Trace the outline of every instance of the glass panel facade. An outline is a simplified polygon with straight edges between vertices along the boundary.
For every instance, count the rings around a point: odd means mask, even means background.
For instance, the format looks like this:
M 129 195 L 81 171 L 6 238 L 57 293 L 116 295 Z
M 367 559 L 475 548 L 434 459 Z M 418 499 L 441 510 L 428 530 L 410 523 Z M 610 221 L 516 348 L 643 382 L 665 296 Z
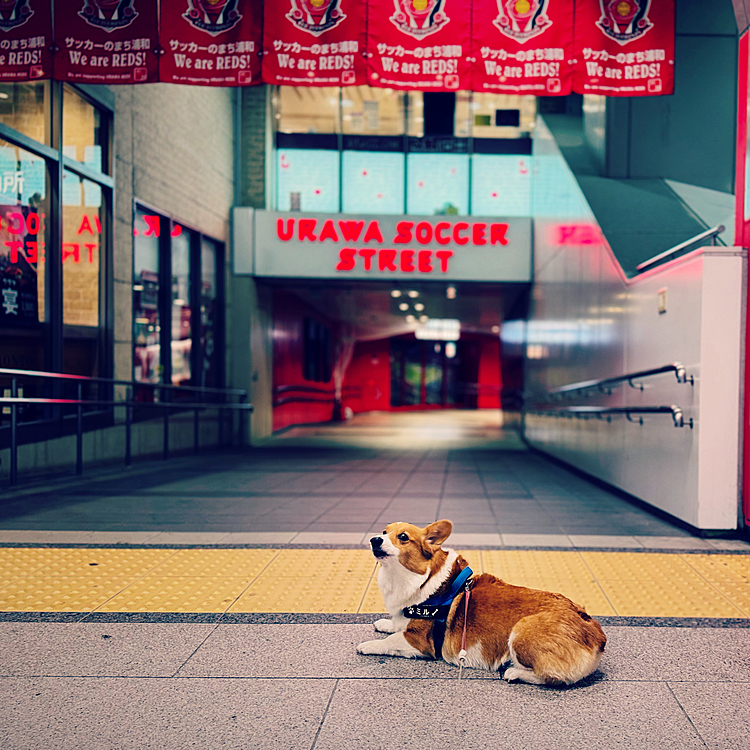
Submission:
M 45 356 L 42 326 L 49 308 L 45 298 L 47 291 L 45 253 L 48 242 L 48 230 L 46 218 L 49 214 L 47 169 L 43 159 L 4 141 L 0 141 L 0 367 L 20 369 L 44 369 Z
M 160 332 L 159 298 L 160 286 L 160 217 L 138 208 L 136 214 L 134 232 L 133 301 L 134 380 L 146 383 L 160 383 L 161 371 L 159 338 Z
M 197 384 L 206 387 L 217 387 L 221 386 L 220 367 L 221 348 L 220 343 L 220 319 L 218 277 L 217 271 L 220 254 L 216 243 L 204 238 L 201 243 L 201 279 L 200 302 L 200 380 Z
M 344 151 L 342 157 L 342 207 L 344 213 L 397 214 L 404 212 L 404 155 L 399 153 L 356 151 Z
M 533 130 L 537 112 L 537 99 L 533 96 L 508 95 L 489 93 L 480 93 L 474 92 L 471 97 L 471 125 L 473 138 L 514 138 L 525 137 Z
M 340 89 L 336 87 L 289 87 L 285 86 L 278 89 L 277 109 L 276 113 L 277 131 L 284 133 L 340 133 Z
M 421 215 L 468 214 L 469 182 L 469 156 L 461 154 L 407 154 L 408 183 L 407 188 L 407 213 Z
M 278 210 L 285 211 L 297 210 L 323 212 L 337 212 L 339 208 L 339 151 L 304 149 L 284 149 L 277 152 L 277 202 Z
M 30 82 L 26 83 L 0 83 L 0 122 L 40 143 L 49 144 L 50 120 L 49 109 L 50 86 L 49 82 Z
M 366 86 L 343 88 L 341 105 L 342 123 L 342 133 L 347 134 L 390 135 L 404 135 L 404 105 L 407 94 L 389 89 L 379 89 Z
M 173 385 L 188 385 L 191 381 L 191 357 L 192 341 L 190 261 L 192 233 L 182 229 L 178 235 L 172 237 L 171 252 L 172 291 L 171 300 L 171 377 Z
M 472 161 L 472 214 L 480 216 L 531 216 L 531 156 L 493 155 L 474 155 Z
M 94 171 L 107 172 L 106 151 L 104 147 L 104 139 L 106 135 L 102 126 L 102 119 L 99 110 L 69 88 L 65 87 L 63 97 L 63 155 L 85 165 Z

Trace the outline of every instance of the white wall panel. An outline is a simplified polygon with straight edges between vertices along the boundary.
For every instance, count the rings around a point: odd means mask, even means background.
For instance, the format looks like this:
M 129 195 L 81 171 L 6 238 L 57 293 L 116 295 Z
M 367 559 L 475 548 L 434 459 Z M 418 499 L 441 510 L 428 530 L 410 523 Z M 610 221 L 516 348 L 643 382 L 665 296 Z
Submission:
M 535 219 L 535 287 L 527 329 L 527 393 L 535 394 L 538 402 L 545 391 L 575 382 L 616 376 L 682 361 L 695 383 L 680 384 L 672 372 L 643 380 L 643 390 L 618 385 L 610 394 L 598 393 L 566 401 L 562 406 L 583 405 L 618 406 L 679 405 L 694 427 L 676 428 L 670 415 L 647 415 L 641 424 L 616 416 L 610 422 L 594 418 L 574 419 L 527 413 L 524 433 L 531 444 L 615 486 L 700 529 L 732 529 L 737 525 L 738 483 L 744 258 L 740 248 L 700 249 L 629 282 L 602 236 L 595 220 L 548 130 L 540 121 L 535 134 L 535 188 L 532 196 Z M 658 291 L 667 289 L 667 313 L 658 313 Z

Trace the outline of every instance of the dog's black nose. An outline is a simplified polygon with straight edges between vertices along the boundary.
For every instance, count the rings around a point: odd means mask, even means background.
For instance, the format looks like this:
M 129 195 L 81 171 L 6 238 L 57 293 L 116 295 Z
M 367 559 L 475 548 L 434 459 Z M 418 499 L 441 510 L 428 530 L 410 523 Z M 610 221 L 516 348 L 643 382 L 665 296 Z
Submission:
M 381 547 L 383 542 L 383 541 L 382 537 L 374 537 L 370 539 L 371 547 L 372 545 L 373 549 L 377 549 Z

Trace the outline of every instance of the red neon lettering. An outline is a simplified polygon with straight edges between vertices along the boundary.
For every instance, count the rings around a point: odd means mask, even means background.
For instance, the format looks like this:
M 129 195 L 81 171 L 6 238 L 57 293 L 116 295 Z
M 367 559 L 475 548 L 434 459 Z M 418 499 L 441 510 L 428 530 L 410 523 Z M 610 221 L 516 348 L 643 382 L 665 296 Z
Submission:
M 426 250 L 421 250 L 418 254 L 418 270 L 423 273 L 429 273 L 433 271 L 433 267 L 431 261 L 432 251 Z
M 364 248 L 359 250 L 359 254 L 363 259 L 364 270 L 369 271 L 371 270 L 372 257 L 376 254 L 377 250 Z
M 79 227 L 76 234 L 81 235 L 84 231 L 88 231 L 90 234 L 94 235 L 94 230 L 91 224 L 89 216 L 84 214 Z
M 411 229 L 413 226 L 413 222 L 407 221 L 399 221 L 396 226 L 397 234 L 394 240 L 394 244 L 406 244 L 412 242 L 412 233 Z
M 333 221 L 329 219 L 325 222 L 322 230 L 319 236 L 318 240 L 321 242 L 327 239 L 331 239 L 335 242 L 339 242 L 339 238 L 334 226 Z
M 98 216 L 95 215 L 94 220 L 95 218 L 95 224 L 98 234 L 102 234 L 102 229 L 101 222 Z
M 29 263 L 38 263 L 38 242 L 27 241 L 26 244 L 26 258 Z
M 93 264 L 94 260 L 94 251 L 97 247 L 97 243 L 85 243 L 84 246 L 88 252 L 88 261 Z
M 379 243 L 383 243 L 383 238 L 380 230 L 378 221 L 374 220 L 369 225 L 364 238 L 363 242 L 367 243 L 372 239 L 376 240 Z
M 395 263 L 397 252 L 395 249 L 383 249 L 379 251 L 378 260 L 379 270 L 382 271 L 386 270 L 395 271 L 397 270 Z
M 170 233 L 172 237 L 176 237 L 181 235 L 183 230 L 182 226 L 178 224 L 174 224 Z M 101 233 L 101 225 L 98 217 L 95 217 L 96 222 L 99 233 Z
M 414 263 L 414 250 L 403 250 L 401 253 L 401 270 L 404 272 L 412 272 L 415 270 Z
M 281 241 L 290 241 L 293 238 L 295 218 L 287 219 L 286 232 L 284 229 L 284 219 L 280 218 L 277 221 L 277 235 Z
M 415 233 L 417 241 L 421 244 L 428 244 L 432 240 L 433 230 L 432 225 L 427 222 L 420 222 L 416 227 Z
M 75 263 L 80 263 L 80 243 L 62 243 L 62 261 L 65 262 L 68 258 L 72 258 Z
M 468 243 L 469 239 L 470 238 L 459 235 L 459 232 L 463 231 L 468 230 L 469 224 L 465 222 L 460 222 L 455 224 L 453 228 L 453 239 L 456 244 L 460 245 L 464 245 Z
M 8 224 L 7 231 L 12 234 L 22 234 L 25 229 L 25 220 L 23 215 L 19 212 L 12 212 L 7 215 L 8 217 Z M 17 226 L 12 225 L 12 221 L 17 218 L 18 222 Z
M 508 241 L 506 235 L 508 228 L 508 224 L 490 224 L 490 244 L 496 244 L 507 245 Z
M 339 254 L 340 260 L 336 267 L 336 270 L 341 271 L 349 271 L 355 268 L 356 263 L 355 256 L 356 250 L 352 248 L 342 248 Z
M 441 272 L 446 273 L 448 270 L 448 260 L 454 255 L 453 251 L 446 250 L 444 251 L 438 251 L 434 254 L 440 259 Z
M 348 242 L 357 242 L 364 226 L 364 221 L 355 222 L 355 221 L 340 221 L 338 223 L 344 240 Z
M 29 213 L 26 219 L 26 226 L 28 234 L 35 235 L 39 232 L 41 224 L 40 218 L 38 214 L 33 212 Z
M 485 237 L 485 233 L 487 225 L 483 223 L 477 223 L 472 225 L 472 236 L 473 244 L 478 245 L 486 245 L 487 241 Z
M 451 226 L 449 222 L 439 222 L 435 228 L 435 238 L 438 244 L 444 245 L 450 243 L 450 237 L 443 237 L 442 231 L 445 229 L 449 230 Z
M 10 248 L 10 260 L 11 264 L 18 263 L 18 254 L 24 244 L 20 241 L 16 240 L 17 241 L 5 241 L 4 244 L 5 246 Z
M 317 219 L 299 219 L 299 229 L 298 236 L 299 242 L 308 239 L 311 241 L 315 241 L 317 236 L 313 233 L 317 224 Z
M 143 218 L 148 228 L 143 234 L 147 237 L 153 236 L 157 238 L 160 237 L 160 217 L 157 215 L 144 215 Z

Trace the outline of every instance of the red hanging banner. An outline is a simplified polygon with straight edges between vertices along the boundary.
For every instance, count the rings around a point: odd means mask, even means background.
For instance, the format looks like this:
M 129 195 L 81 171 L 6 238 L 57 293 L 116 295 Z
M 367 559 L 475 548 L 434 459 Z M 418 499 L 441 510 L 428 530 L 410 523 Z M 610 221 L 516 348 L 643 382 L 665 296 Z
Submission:
M 366 5 L 359 0 L 277 0 L 265 3 L 263 77 L 264 82 L 283 85 L 332 86 L 361 85 L 365 83 L 365 66 L 363 54 L 366 36 Z
M 373 86 L 412 90 L 435 91 L 452 91 L 469 88 L 471 76 L 470 53 L 471 3 L 460 0 L 368 0 L 367 80 Z
M 572 89 L 573 0 L 473 0 L 473 24 L 472 55 L 473 59 L 472 91 L 545 96 L 550 95 L 568 95 Z
M 0 81 L 26 81 L 52 77 L 52 57 L 50 51 L 52 40 L 52 26 L 50 4 L 50 0 L 5 0 L 0 3 Z
M 159 80 L 163 82 L 197 85 L 224 86 L 243 86 L 260 83 L 260 58 L 262 7 L 262 0 L 161 0 L 161 13 L 159 37 L 162 53 L 159 63 Z
M 56 7 L 54 37 L 57 50 L 54 60 L 54 77 L 59 80 L 98 84 L 125 84 L 153 82 L 157 80 L 157 33 L 158 23 L 157 4 L 151 0 L 68 0 Z
M 576 0 L 575 37 L 575 65 L 573 88 L 577 93 L 613 96 L 648 96 L 672 94 L 674 89 L 674 0 Z

